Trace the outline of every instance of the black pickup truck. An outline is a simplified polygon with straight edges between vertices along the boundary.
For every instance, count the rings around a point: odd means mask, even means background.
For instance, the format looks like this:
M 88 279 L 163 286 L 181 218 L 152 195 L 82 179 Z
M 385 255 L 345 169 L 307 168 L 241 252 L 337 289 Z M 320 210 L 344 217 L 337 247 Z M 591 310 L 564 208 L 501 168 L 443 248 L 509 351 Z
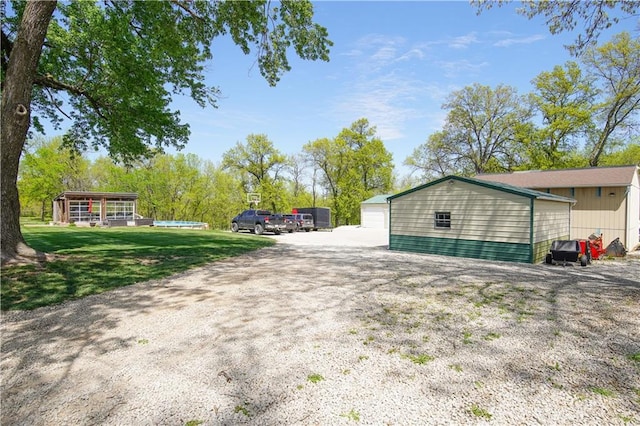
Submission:
M 231 224 L 231 230 L 236 233 L 240 230 L 248 230 L 260 236 L 264 231 L 272 232 L 277 235 L 286 230 L 286 224 L 281 216 L 272 215 L 270 211 L 264 210 L 246 210 L 233 218 Z

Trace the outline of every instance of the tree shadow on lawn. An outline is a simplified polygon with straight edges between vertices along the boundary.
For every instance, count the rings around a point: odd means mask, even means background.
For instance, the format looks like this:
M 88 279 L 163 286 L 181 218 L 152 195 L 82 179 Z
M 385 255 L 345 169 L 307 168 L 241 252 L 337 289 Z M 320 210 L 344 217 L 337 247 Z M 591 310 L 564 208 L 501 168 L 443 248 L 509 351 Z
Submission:
M 100 293 L 136 283 L 165 277 L 220 259 L 234 256 L 272 243 L 254 238 L 245 238 L 217 232 L 202 231 L 139 229 L 127 230 L 54 228 L 36 231 L 32 230 L 26 234 L 30 243 L 38 250 L 50 252 L 50 261 L 37 265 L 15 266 L 3 269 L 2 280 L 2 309 L 30 309 Z

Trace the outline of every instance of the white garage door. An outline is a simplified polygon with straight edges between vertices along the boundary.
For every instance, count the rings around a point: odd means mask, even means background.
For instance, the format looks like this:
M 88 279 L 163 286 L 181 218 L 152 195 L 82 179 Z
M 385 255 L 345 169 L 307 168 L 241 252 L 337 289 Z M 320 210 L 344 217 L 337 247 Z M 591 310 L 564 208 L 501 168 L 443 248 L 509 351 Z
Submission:
M 388 205 L 382 206 L 368 205 L 370 206 L 363 206 L 361 210 L 361 221 L 362 227 L 368 228 L 372 228 L 383 229 L 388 227 L 387 213 Z

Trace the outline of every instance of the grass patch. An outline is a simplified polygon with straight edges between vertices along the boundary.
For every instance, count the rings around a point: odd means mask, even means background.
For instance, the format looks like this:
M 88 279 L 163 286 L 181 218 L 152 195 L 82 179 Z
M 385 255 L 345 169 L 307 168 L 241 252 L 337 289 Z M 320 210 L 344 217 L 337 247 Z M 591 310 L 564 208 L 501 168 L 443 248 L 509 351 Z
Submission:
M 625 425 L 628 424 L 633 424 L 634 422 L 634 418 L 633 416 L 619 415 L 619 417 L 623 422 Z
M 241 405 L 237 405 L 236 407 L 235 405 L 234 412 L 236 413 L 240 413 L 247 417 L 251 417 L 250 413 L 247 408 Z
M 600 395 L 606 397 L 611 397 L 615 395 L 616 394 L 612 391 L 608 389 L 594 386 L 589 389 L 593 392 Z
M 492 418 L 492 414 L 491 414 L 485 409 L 475 404 L 473 404 L 470 409 L 470 412 L 475 416 L 479 418 L 483 418 L 487 420 L 489 420 Z
M 491 332 L 482 337 L 484 340 L 491 341 L 499 338 L 502 336 L 498 333 Z
M 269 238 L 215 231 L 147 228 L 106 228 L 48 227 L 25 227 L 21 230 L 26 241 L 32 248 L 55 256 L 54 260 L 38 265 L 11 265 L 2 268 L 0 301 L 2 310 L 28 310 L 100 293 L 136 283 L 162 278 L 218 260 L 231 257 L 274 244 L 273 240 Z
M 352 420 L 356 422 L 359 422 L 360 420 L 360 416 L 359 412 L 358 412 L 353 409 L 351 409 L 350 412 L 346 413 L 341 413 L 340 416 L 343 417 L 347 418 L 348 420 Z
M 463 370 L 462 366 L 461 366 L 458 364 L 451 364 L 450 363 L 449 368 L 457 372 L 462 372 Z
M 312 383 L 314 383 L 314 384 L 319 382 L 325 380 L 323 376 L 319 374 L 310 374 L 312 375 L 308 375 L 307 380 Z
M 639 362 L 640 364 L 640 352 L 637 353 L 631 354 L 627 356 L 627 358 L 632 361 Z
M 414 355 L 412 354 L 405 354 L 401 356 L 410 360 L 414 363 L 421 365 L 425 364 L 428 362 L 432 361 L 436 358 L 435 357 L 425 354 Z
M 185 426 L 198 426 L 204 423 L 204 421 L 200 420 L 190 420 L 185 423 Z

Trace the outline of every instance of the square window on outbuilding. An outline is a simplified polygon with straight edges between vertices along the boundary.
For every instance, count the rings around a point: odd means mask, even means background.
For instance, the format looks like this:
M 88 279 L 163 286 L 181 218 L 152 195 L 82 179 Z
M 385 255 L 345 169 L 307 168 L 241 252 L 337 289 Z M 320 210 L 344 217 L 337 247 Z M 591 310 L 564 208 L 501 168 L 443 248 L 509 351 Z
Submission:
M 450 229 L 451 227 L 451 213 L 449 212 L 435 212 L 434 219 L 434 227 L 438 229 Z

